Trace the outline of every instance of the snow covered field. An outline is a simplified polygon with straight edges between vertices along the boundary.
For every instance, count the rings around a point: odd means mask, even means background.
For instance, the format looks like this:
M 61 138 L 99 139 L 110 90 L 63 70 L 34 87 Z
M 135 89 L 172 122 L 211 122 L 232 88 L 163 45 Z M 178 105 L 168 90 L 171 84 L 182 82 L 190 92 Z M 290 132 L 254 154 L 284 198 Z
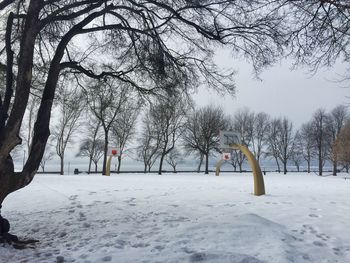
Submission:
M 29 186 L 9 196 L 3 204 L 2 215 L 13 223 L 11 232 L 25 238 L 32 238 L 40 240 L 35 249 L 16 250 L 8 246 L 0 246 L 0 262 L 166 262 L 239 262 L 243 263 L 276 262 L 350 262 L 350 178 L 345 180 L 346 175 L 335 177 L 319 177 L 314 174 L 268 174 L 264 177 L 267 195 L 258 197 L 253 195 L 253 179 L 251 174 L 235 174 L 225 173 L 220 176 L 197 174 L 172 174 L 158 175 L 130 174 L 114 175 L 110 177 L 81 175 L 77 176 L 37 175 Z

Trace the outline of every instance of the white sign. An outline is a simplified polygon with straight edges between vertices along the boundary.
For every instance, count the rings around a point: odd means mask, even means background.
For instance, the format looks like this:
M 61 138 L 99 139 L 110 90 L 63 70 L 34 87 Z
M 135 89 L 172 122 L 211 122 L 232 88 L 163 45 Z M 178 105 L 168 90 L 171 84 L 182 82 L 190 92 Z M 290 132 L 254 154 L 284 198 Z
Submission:
M 227 161 L 231 160 L 231 153 L 223 153 L 222 156 L 223 160 Z

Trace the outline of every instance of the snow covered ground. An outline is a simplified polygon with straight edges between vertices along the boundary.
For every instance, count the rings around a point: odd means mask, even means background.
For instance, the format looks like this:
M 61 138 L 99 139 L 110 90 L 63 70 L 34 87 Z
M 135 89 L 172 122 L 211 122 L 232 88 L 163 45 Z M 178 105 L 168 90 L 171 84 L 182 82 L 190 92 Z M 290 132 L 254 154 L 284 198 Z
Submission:
M 0 262 L 166 262 L 239 262 L 243 263 L 278 262 L 350 262 L 350 177 L 342 176 L 319 177 L 314 174 L 267 174 L 265 178 L 266 196 L 253 196 L 253 179 L 251 174 L 235 174 L 225 173 L 219 176 L 198 174 L 170 174 L 158 175 L 130 174 L 114 175 L 110 177 L 81 175 L 71 176 L 37 175 L 29 186 L 9 196 L 3 204 L 2 215 L 13 223 L 11 232 L 25 238 L 32 238 L 40 240 L 35 249 L 16 250 L 8 246 L 0 246 Z

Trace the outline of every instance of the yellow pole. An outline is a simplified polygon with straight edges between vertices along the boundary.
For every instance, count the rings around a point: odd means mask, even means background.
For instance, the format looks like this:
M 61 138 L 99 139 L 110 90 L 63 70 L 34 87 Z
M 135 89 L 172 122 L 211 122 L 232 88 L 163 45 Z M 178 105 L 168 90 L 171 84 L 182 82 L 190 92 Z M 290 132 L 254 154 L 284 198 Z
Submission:
M 110 176 L 110 172 L 111 162 L 113 155 L 110 155 L 106 165 L 106 176 Z
M 222 159 L 217 163 L 216 168 L 216 174 L 215 172 L 216 176 L 219 176 L 220 172 L 221 165 L 224 163 L 224 160 Z
M 260 166 L 253 154 L 252 154 L 246 146 L 241 145 L 237 145 L 237 147 L 244 153 L 247 158 L 250 165 L 253 171 L 254 183 L 254 195 L 258 196 L 266 194 L 265 193 L 265 189 L 264 182 Z

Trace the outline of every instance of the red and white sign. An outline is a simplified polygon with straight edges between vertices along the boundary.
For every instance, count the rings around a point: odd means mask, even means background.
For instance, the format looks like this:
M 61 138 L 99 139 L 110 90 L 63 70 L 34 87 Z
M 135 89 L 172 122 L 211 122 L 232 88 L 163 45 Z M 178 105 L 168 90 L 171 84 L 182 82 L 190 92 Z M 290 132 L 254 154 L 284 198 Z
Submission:
M 231 159 L 231 153 L 223 153 L 222 156 L 223 160 L 227 161 Z
M 116 147 L 108 147 L 108 150 L 107 155 L 110 156 L 120 156 L 120 149 L 119 149 Z

